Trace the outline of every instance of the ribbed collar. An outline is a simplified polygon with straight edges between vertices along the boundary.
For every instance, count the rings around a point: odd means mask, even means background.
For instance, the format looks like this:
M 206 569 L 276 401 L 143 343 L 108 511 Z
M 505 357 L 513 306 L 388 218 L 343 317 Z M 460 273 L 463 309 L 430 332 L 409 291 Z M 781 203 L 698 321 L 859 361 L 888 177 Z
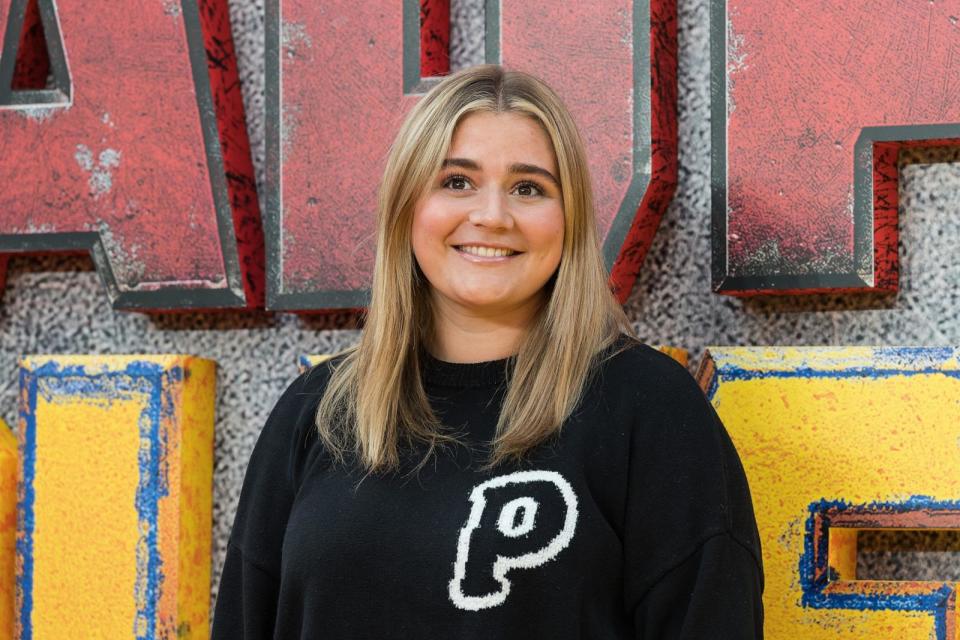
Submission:
M 449 387 L 469 387 L 492 386 L 501 384 L 506 381 L 508 370 L 515 362 L 515 356 L 502 359 L 472 363 L 453 363 L 437 359 L 426 351 L 421 350 L 421 363 L 423 379 L 427 383 Z

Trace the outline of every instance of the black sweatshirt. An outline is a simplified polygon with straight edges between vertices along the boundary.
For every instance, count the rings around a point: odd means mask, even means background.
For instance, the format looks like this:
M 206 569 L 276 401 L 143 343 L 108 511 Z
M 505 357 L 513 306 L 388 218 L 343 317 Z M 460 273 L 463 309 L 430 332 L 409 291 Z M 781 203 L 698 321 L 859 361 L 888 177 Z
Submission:
M 511 359 L 471 364 L 445 363 L 424 354 L 424 385 L 437 416 L 466 442 L 436 454 L 418 473 L 365 474 L 356 467 L 333 466 L 320 444 L 312 421 L 333 361 L 313 367 L 286 389 L 269 417 L 250 459 L 228 548 L 213 623 L 213 639 L 290 638 L 326 639 L 495 640 L 745 639 L 762 638 L 760 545 L 744 471 L 722 424 L 689 373 L 674 360 L 634 341 L 597 367 L 580 405 L 555 437 L 536 448 L 526 462 L 479 472 L 493 435 Z M 410 450 L 404 459 L 409 470 L 422 452 Z

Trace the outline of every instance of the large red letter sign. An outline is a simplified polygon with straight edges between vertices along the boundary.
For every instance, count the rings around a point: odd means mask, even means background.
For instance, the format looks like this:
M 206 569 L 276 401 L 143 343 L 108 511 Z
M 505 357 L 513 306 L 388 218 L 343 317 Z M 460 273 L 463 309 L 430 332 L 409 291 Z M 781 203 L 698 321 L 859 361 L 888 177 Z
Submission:
M 420 7 L 417 0 L 381 0 L 359 3 L 337 0 L 321 3 L 304 0 L 272 0 L 267 3 L 267 185 L 265 223 L 268 259 L 268 308 L 303 310 L 364 307 L 367 301 L 374 251 L 372 239 L 376 192 L 386 152 L 407 110 L 435 79 L 422 77 Z M 554 87 L 572 110 L 585 140 L 595 188 L 599 226 L 607 265 L 621 301 L 626 299 L 676 182 L 676 0 L 602 0 L 585 5 L 542 0 L 508 3 L 489 0 L 486 4 L 486 60 L 536 73 Z
M 263 258 L 262 235 L 226 1 L 216 0 L 171 0 L 124 5 L 108 0 L 54 4 L 52 0 L 37 0 L 53 87 L 24 89 L 13 77 L 25 75 L 23 60 L 44 59 L 34 51 L 17 51 L 38 39 L 20 37 L 25 25 L 32 28 L 28 0 L 0 0 L 0 18 L 7 18 L 0 63 L 0 161 L 0 252 L 90 251 L 115 307 L 140 310 L 263 306 Z
M 956 3 L 878 1 L 797 3 L 786 0 L 711 0 L 712 112 L 713 142 L 713 288 L 719 292 L 739 295 L 837 290 L 895 290 L 897 286 L 897 160 L 899 148 L 907 145 L 960 144 L 960 68 Z

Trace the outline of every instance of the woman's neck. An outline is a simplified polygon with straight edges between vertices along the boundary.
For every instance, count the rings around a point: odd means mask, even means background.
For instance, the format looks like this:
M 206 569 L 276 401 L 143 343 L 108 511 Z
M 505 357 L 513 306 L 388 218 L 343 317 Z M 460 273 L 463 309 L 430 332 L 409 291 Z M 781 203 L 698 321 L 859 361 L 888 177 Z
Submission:
M 532 324 L 541 305 L 540 301 L 510 310 L 486 313 L 452 304 L 448 301 L 433 299 L 433 336 L 428 348 L 433 356 L 444 361 L 458 363 L 480 362 L 501 359 L 517 354 L 523 339 Z

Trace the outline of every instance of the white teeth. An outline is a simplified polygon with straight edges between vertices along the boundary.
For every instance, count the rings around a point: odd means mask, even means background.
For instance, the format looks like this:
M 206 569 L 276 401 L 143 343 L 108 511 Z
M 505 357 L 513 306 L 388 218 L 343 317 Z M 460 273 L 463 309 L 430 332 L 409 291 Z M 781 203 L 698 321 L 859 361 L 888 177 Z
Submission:
M 484 257 L 500 257 L 512 255 L 516 252 L 509 249 L 504 249 L 472 245 L 463 245 L 459 247 L 461 251 L 474 255 Z

